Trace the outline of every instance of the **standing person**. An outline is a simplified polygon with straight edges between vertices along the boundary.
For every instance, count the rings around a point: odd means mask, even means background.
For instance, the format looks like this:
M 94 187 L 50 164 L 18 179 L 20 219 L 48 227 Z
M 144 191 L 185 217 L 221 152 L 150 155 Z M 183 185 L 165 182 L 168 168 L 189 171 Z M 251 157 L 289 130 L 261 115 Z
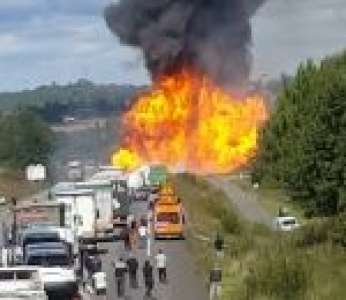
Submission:
M 124 244 L 124 248 L 126 251 L 130 251 L 131 250 L 130 235 L 130 231 L 128 227 L 126 225 L 121 232 L 121 239 L 123 240 Z
M 139 226 L 138 231 L 140 243 L 140 248 L 143 249 L 146 247 L 147 237 L 147 229 L 146 225 L 142 222 L 143 223 Z
M 158 271 L 159 278 L 159 282 L 161 283 L 165 283 L 167 280 L 167 258 L 165 254 L 163 253 L 162 249 L 159 249 L 158 253 L 155 258 L 156 260 L 156 267 Z
M 127 217 L 127 224 L 128 228 L 130 228 L 132 223 L 133 222 L 135 218 L 133 214 L 129 214 Z
M 130 240 L 131 248 L 132 250 L 136 248 L 138 237 L 138 228 L 136 220 L 133 220 L 130 227 Z
M 152 292 L 154 285 L 153 268 L 149 261 L 150 260 L 146 260 L 143 267 L 143 274 L 146 291 L 145 295 L 148 297 L 151 297 Z
M 223 238 L 219 232 L 217 232 L 217 234 L 216 238 L 214 242 L 214 248 L 216 252 L 216 257 L 219 258 L 223 258 L 224 254 L 224 240 Z
M 127 272 L 127 268 L 126 264 L 122 258 L 119 259 L 119 260 L 114 263 L 114 269 L 116 284 L 117 290 L 117 294 L 119 298 L 124 296 L 125 294 L 125 273 Z
M 137 288 L 138 286 L 137 273 L 139 265 L 137 260 L 134 255 L 131 254 L 127 261 L 127 265 L 128 269 L 129 279 L 130 287 L 133 288 Z
M 216 267 L 210 270 L 210 281 L 209 296 L 210 300 L 212 300 L 219 299 L 219 298 L 221 295 L 221 291 L 222 275 L 222 271 L 220 268 Z

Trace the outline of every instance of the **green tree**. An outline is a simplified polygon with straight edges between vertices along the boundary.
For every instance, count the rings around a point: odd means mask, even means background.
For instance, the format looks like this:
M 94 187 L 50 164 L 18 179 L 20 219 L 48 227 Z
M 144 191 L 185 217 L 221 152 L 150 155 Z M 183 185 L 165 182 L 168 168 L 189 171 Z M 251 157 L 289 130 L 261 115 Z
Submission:
M 300 66 L 294 79 L 285 86 L 277 101 L 277 105 L 268 124 L 264 129 L 260 138 L 260 151 L 255 167 L 255 175 L 256 179 L 274 181 L 284 188 L 298 201 L 306 208 L 306 212 L 310 215 L 333 215 L 346 210 L 346 186 L 345 182 L 346 168 L 346 52 L 339 55 L 325 59 L 319 66 L 310 61 Z
M 50 153 L 52 149 L 52 135 L 49 128 L 39 117 L 29 110 L 18 110 L 17 112 L 1 117 L 0 122 L 1 129 L 0 134 L 0 163 L 5 166 L 16 168 L 23 168 L 29 164 L 34 163 L 41 163 L 46 164 Z

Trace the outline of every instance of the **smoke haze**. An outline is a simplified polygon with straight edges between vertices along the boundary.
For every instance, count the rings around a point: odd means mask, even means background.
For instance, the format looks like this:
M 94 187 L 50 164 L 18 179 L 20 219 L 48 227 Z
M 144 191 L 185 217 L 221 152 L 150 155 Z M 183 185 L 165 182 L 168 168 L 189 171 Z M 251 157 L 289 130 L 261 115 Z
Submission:
M 107 7 L 105 11 L 105 18 L 109 27 L 119 38 L 122 43 L 143 49 L 147 67 L 153 78 L 166 74 L 177 71 L 186 66 L 208 74 L 215 82 L 228 88 L 238 89 L 247 82 L 251 67 L 251 48 L 252 36 L 250 21 L 251 17 L 265 0 L 122 0 Z

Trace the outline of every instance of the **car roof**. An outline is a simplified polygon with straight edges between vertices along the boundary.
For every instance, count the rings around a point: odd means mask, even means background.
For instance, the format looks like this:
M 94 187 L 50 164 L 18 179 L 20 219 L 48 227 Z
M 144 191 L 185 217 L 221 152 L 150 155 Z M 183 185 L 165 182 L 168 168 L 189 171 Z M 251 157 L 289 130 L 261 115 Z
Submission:
M 290 220 L 296 220 L 296 217 L 292 216 L 285 216 L 283 217 L 277 217 L 278 220 L 283 220 L 281 221 Z

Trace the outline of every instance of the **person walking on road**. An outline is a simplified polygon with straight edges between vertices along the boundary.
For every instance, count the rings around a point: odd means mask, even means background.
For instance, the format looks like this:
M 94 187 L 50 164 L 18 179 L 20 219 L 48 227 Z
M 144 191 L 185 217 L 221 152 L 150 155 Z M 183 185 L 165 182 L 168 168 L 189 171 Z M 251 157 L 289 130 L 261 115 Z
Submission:
M 122 239 L 124 243 L 124 247 L 125 251 L 130 251 L 131 249 L 130 235 L 130 231 L 128 227 L 126 225 L 121 232 L 121 239 Z
M 134 255 L 131 254 L 127 261 L 127 265 L 128 269 L 129 279 L 130 287 L 133 288 L 137 288 L 138 286 L 137 273 L 139 265 L 137 260 Z
M 153 268 L 149 261 L 150 260 L 146 260 L 143 267 L 143 274 L 146 291 L 145 295 L 148 297 L 151 297 L 152 292 L 154 285 Z
M 125 275 L 127 271 L 127 266 L 123 259 L 121 258 L 114 263 L 114 273 L 116 282 L 117 292 L 118 298 L 123 297 L 125 294 Z
M 210 279 L 209 294 L 209 299 L 211 300 L 215 300 L 220 298 L 221 294 L 222 273 L 222 271 L 220 268 L 216 267 L 210 270 L 210 276 L 209 281 Z
M 138 236 L 138 230 L 137 221 L 135 220 L 133 220 L 130 226 L 130 240 L 131 248 L 132 250 L 136 248 L 137 244 Z
M 216 237 L 216 238 L 214 242 L 214 248 L 216 252 L 216 258 L 223 258 L 224 256 L 224 240 L 220 233 L 218 231 Z
M 156 260 L 156 267 L 158 271 L 159 278 L 159 282 L 161 283 L 165 283 L 167 280 L 167 258 L 165 254 L 163 253 L 162 249 L 159 249 L 158 253 L 155 258 Z
M 147 229 L 146 225 L 144 225 L 143 223 L 139 226 L 138 231 L 140 243 L 138 244 L 140 244 L 140 248 L 143 249 L 146 247 L 147 237 L 148 232 Z

